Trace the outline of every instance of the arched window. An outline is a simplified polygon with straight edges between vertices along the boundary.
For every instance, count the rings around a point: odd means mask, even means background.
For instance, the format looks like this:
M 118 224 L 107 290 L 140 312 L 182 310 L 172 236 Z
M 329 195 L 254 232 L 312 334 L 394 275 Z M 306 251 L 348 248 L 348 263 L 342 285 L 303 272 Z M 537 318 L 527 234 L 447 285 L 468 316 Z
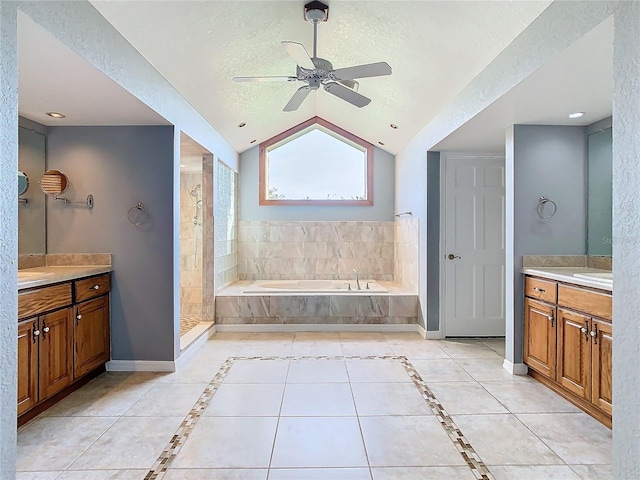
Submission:
M 373 206 L 373 145 L 318 117 L 315 117 L 260 144 L 259 205 L 334 205 Z

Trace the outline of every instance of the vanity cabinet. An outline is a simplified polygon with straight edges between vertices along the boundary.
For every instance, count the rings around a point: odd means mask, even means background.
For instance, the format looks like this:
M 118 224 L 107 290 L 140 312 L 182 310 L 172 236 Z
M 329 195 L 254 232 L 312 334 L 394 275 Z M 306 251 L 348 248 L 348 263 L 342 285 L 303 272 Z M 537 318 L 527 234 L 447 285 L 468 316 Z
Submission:
M 18 416 L 31 412 L 39 413 L 41 407 L 58 394 L 64 396 L 65 390 L 72 391 L 75 382 L 79 382 L 89 374 L 101 368 L 110 357 L 109 324 L 109 274 L 19 292 L 18 301 Z
M 612 403 L 612 297 L 609 292 L 526 276 L 525 281 L 524 343 L 524 361 L 529 367 L 532 376 L 551 388 L 605 424 L 611 427 Z

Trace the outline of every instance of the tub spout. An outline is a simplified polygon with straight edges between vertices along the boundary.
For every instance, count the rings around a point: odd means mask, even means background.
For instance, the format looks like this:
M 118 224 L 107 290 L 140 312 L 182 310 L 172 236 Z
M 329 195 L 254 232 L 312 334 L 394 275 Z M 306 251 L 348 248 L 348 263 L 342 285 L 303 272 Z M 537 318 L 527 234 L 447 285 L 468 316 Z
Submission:
M 356 269 L 352 269 L 353 273 L 354 271 L 356 281 L 357 289 L 358 290 L 362 290 L 359 280 L 359 277 L 357 272 Z

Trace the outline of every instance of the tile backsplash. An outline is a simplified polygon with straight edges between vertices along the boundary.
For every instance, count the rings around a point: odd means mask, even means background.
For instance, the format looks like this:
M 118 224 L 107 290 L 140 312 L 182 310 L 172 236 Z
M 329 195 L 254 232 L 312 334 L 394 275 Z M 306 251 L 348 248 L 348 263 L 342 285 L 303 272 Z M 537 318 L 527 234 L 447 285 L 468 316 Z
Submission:
M 300 221 L 239 221 L 238 226 L 238 276 L 240 280 L 285 279 L 352 279 L 354 275 L 352 269 L 356 269 L 361 279 L 394 280 L 394 222 L 388 221 L 312 221 L 308 222 Z

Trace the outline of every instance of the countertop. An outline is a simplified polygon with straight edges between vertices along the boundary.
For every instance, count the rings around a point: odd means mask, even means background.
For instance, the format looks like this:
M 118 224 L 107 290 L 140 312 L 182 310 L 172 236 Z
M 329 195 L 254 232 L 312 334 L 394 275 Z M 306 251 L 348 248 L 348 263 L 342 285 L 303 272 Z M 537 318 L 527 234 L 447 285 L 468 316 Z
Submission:
M 574 276 L 574 274 L 595 273 L 606 273 L 611 271 L 586 267 L 526 267 L 522 269 L 522 273 L 578 285 L 605 290 L 609 291 L 613 291 L 613 282 L 599 281 L 596 279 L 586 279 Z
M 29 288 L 46 286 L 48 285 L 95 275 L 103 273 L 111 272 L 113 269 L 111 265 L 88 265 L 84 266 L 48 266 L 23 269 L 18 271 L 18 290 L 28 289 Z

